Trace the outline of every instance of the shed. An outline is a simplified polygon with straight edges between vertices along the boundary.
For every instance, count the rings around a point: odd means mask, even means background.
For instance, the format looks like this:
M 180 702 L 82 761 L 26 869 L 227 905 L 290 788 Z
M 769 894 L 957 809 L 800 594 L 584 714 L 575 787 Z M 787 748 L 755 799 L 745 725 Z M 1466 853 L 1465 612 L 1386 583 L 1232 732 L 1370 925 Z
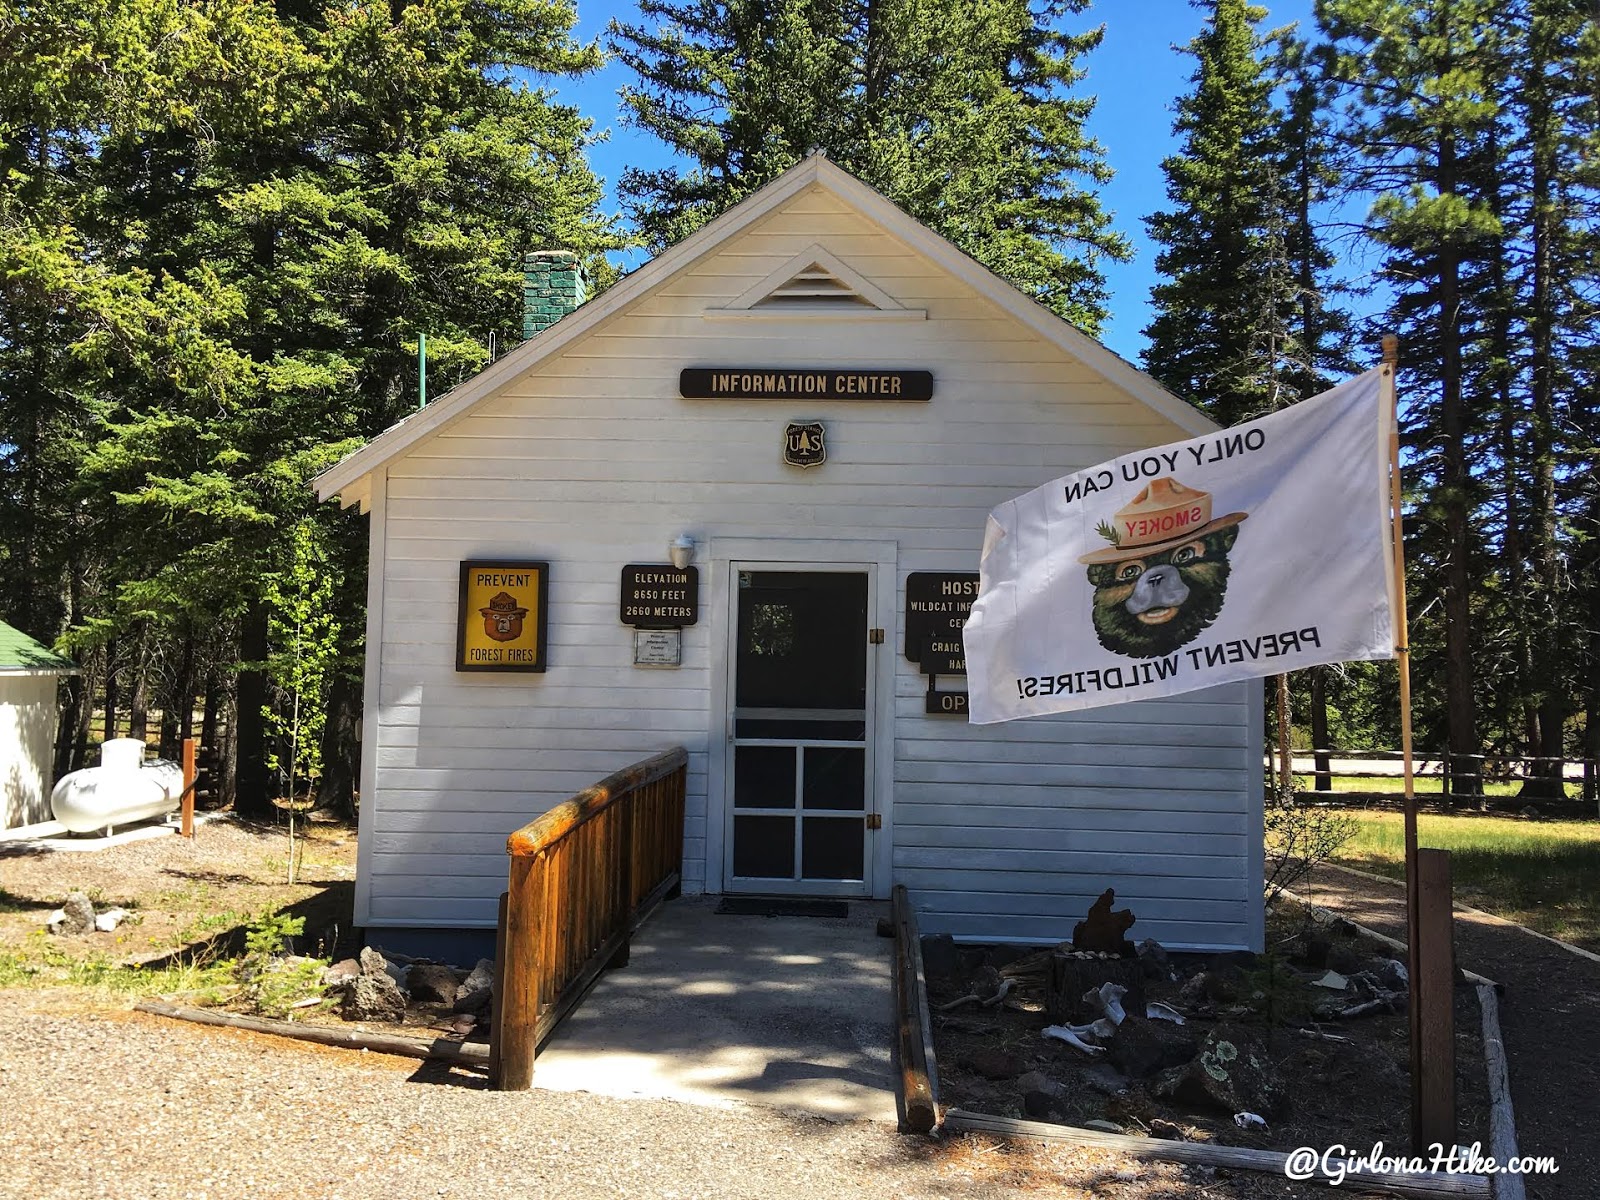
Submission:
M 78 673 L 76 665 L 12 627 L 0 621 L 0 786 L 4 799 L 2 828 L 13 828 L 49 820 L 55 734 L 57 725 L 57 687 L 60 676 Z
M 974 593 L 986 515 L 994 505 L 1069 471 L 1215 428 L 1203 416 L 824 158 L 813 156 L 586 304 L 575 260 L 558 252 L 529 259 L 528 341 L 321 474 L 315 489 L 372 514 L 356 922 L 396 947 L 494 925 L 509 832 L 607 773 L 678 743 L 689 749 L 684 891 L 871 898 L 906 884 L 926 930 L 975 940 L 1063 940 L 1106 886 L 1137 913 L 1136 933 L 1178 948 L 1261 948 L 1261 688 L 1246 684 L 1065 716 L 980 727 L 965 722 L 959 622 Z

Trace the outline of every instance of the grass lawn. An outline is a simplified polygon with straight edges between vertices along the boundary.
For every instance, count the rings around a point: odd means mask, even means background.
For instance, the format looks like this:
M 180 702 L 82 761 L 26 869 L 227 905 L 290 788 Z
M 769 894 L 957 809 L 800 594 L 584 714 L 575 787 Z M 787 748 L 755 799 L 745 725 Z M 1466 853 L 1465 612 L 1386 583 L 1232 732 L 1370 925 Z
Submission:
M 1589 949 L 1600 952 L 1600 821 L 1551 821 L 1465 815 L 1458 816 L 1423 814 L 1419 816 L 1419 843 L 1451 851 L 1455 899 Z M 1335 858 L 1335 862 L 1395 878 L 1404 877 L 1403 815 L 1389 812 L 1352 811 L 1360 832 Z

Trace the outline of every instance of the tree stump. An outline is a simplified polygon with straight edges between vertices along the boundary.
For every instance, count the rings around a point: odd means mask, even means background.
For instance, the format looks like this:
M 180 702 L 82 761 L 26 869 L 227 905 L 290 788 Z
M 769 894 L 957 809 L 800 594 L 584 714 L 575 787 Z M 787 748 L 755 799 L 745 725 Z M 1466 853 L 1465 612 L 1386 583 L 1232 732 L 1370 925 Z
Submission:
M 1045 1008 L 1050 1021 L 1057 1024 L 1084 1024 L 1104 1014 L 1084 1001 L 1084 995 L 1108 982 L 1127 988 L 1121 1002 L 1126 1012 L 1143 1017 L 1145 1008 L 1143 967 L 1137 957 L 1108 959 L 1079 957 L 1069 952 L 1056 952 L 1051 957 L 1045 981 Z

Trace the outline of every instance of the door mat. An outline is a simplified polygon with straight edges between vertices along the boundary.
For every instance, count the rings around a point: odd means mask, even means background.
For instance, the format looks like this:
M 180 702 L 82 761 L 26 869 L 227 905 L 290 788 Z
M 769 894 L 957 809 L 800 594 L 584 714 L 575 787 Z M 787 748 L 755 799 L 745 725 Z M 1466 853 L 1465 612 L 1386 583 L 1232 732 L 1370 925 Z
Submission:
M 756 897 L 724 897 L 713 912 L 718 915 L 787 916 L 833 918 L 848 918 L 848 902 L 837 900 L 798 899 Z

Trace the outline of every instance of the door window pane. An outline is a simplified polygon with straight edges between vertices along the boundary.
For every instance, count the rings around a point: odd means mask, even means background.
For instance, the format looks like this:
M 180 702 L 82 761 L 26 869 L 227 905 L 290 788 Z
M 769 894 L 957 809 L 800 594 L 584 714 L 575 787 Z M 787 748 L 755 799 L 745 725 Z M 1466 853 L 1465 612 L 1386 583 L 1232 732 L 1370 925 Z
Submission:
M 861 818 L 834 818 L 806 817 L 802 834 L 803 878 L 818 880 L 857 880 L 863 878 L 864 854 L 864 824 Z
M 788 747 L 739 746 L 735 749 L 735 807 L 793 809 L 795 801 L 796 750 Z
M 867 575 L 859 572 L 755 572 L 740 572 L 735 679 L 737 708 L 865 709 L 866 690 Z
M 734 875 L 741 877 L 792 879 L 794 875 L 794 818 L 789 816 L 749 816 L 739 815 L 734 817 Z
M 864 748 L 806 747 L 804 753 L 803 805 L 806 809 L 863 810 L 865 806 Z

